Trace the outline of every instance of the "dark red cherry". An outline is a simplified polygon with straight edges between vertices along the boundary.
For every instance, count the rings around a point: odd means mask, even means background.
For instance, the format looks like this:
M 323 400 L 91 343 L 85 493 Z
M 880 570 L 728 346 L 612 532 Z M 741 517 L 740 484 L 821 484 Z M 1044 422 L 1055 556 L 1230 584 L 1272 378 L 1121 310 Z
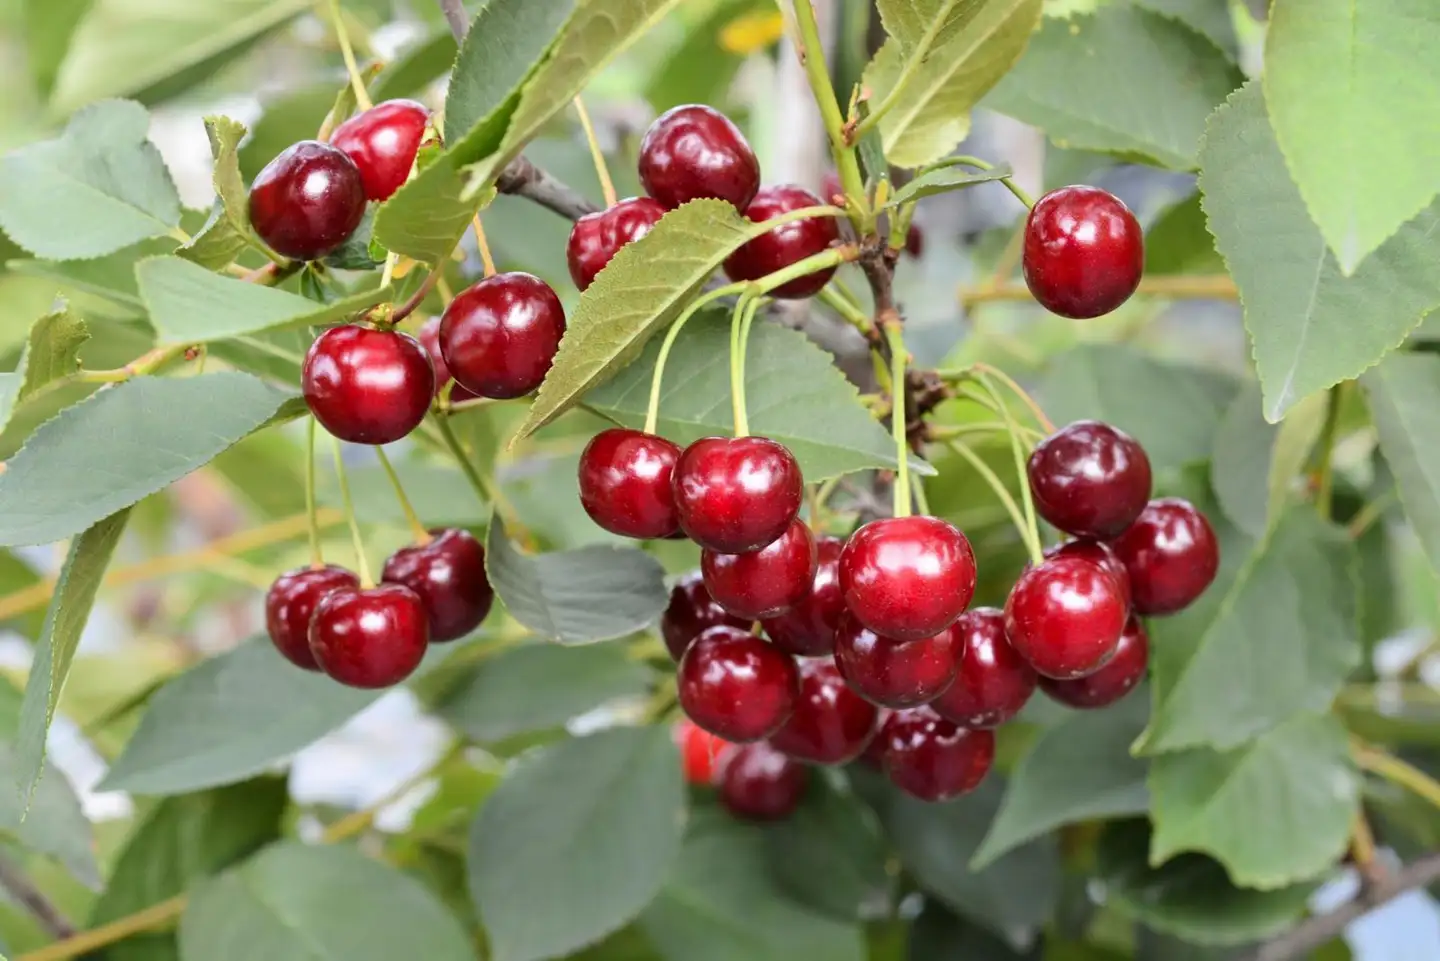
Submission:
M 660 620 L 661 635 L 672 657 L 678 662 L 692 642 L 707 629 L 718 626 L 727 626 L 748 631 L 752 622 L 732 615 L 713 600 L 704 584 L 701 572 L 696 570 L 683 575 L 672 588 L 668 605 Z
M 450 528 L 431 531 L 433 537 L 428 543 L 401 548 L 388 559 L 383 570 L 383 581 L 407 586 L 420 598 L 428 615 L 430 641 L 450 641 L 472 633 L 484 620 L 493 605 L 494 593 L 486 572 L 484 548 L 474 536 L 464 529 Z
M 823 251 L 840 240 L 838 224 L 833 218 L 821 216 L 786 223 L 744 244 L 724 262 L 724 271 L 733 282 L 755 280 Z M 751 222 L 760 223 L 794 210 L 823 205 L 819 198 L 797 185 L 763 187 L 743 212 Z M 772 297 L 802 299 L 818 293 L 836 272 L 834 266 L 788 282 L 770 291 Z
M 1113 656 L 1099 670 L 1080 678 L 1063 680 L 1041 677 L 1039 685 L 1050 698 L 1074 708 L 1089 709 L 1106 707 L 1122 698 L 1143 679 L 1148 663 L 1149 646 L 1147 634 L 1139 620 L 1133 617 L 1128 622 Z
M 808 594 L 788 610 L 776 616 L 764 619 L 764 628 L 767 635 L 776 646 L 796 656 L 811 657 L 829 654 L 833 651 L 836 627 L 845 608 L 839 585 L 838 562 L 844 542 L 835 537 L 823 536 L 816 539 L 817 551 L 817 564 Z
M 421 599 L 410 588 L 395 584 L 382 584 L 372 588 L 338 588 L 324 597 L 316 609 L 309 632 L 311 650 L 322 671 L 346 686 L 371 689 L 390 687 L 408 678 L 421 663 L 428 643 L 427 615 Z
M 803 766 L 764 742 L 742 745 L 725 758 L 720 773 L 719 795 L 721 803 L 736 817 L 754 821 L 782 820 L 794 812 L 803 798 L 809 777 Z
M 883 769 L 884 753 L 884 743 L 880 733 L 893 712 L 889 709 L 880 708 L 876 728 L 876 734 L 871 739 L 858 758 L 858 762 L 877 770 Z
M 566 327 L 563 306 L 551 287 L 539 278 L 524 272 L 505 272 L 476 283 L 458 295 L 444 311 L 439 332 L 440 349 L 456 382 L 480 397 L 508 399 L 526 395 L 538 387 L 550 369 Z
M 646 235 L 668 210 L 658 202 L 648 197 L 626 199 L 605 210 L 584 215 L 575 224 L 569 237 L 566 254 L 570 275 L 579 290 L 585 291 L 601 271 L 622 247 Z
M 747 631 L 723 626 L 707 629 L 686 650 L 677 672 L 678 700 L 683 710 L 697 725 L 726 740 L 737 743 L 756 741 L 775 733 L 791 714 L 799 693 L 799 677 L 794 659 Z
M 841 764 L 855 759 L 868 745 L 876 730 L 880 709 L 854 692 L 846 683 L 833 662 L 825 658 L 800 662 L 800 694 L 793 713 L 777 733 L 771 736 L 770 743 L 780 751 L 794 758 L 819 764 Z
M 1133 437 L 1103 422 L 1088 420 L 1070 424 L 1039 443 L 1029 458 L 1027 473 L 1038 513 L 1052 525 L 1075 536 L 1108 539 L 1122 533 L 1143 510 L 1151 494 L 1151 467 L 1145 451 Z
M 452 378 L 439 347 L 439 330 L 441 318 L 434 317 L 426 321 L 416 334 L 416 338 L 424 348 L 430 360 L 435 373 L 435 397 L 439 396 L 445 386 Z M 478 396 L 455 383 L 451 388 L 449 397 L 451 404 L 474 399 Z
M 326 330 L 312 344 L 305 359 L 302 375 L 303 394 L 311 412 L 332 435 L 344 441 L 381 446 L 405 437 L 418 426 L 428 412 L 434 393 L 434 372 L 424 348 L 412 336 L 393 330 L 381 330 L 353 325 L 343 325 Z
M 1088 186 L 1070 186 L 1051 191 L 1039 199 L 1027 218 L 1024 238 L 1023 269 L 1027 285 L 1038 302 L 1053 313 L 1076 320 L 1104 315 L 1122 305 L 1137 289 L 1144 267 L 1143 233 L 1137 219 L 1124 203 L 1109 192 Z
M 298 260 L 318 260 L 341 246 L 361 222 L 367 201 L 360 171 L 346 154 L 332 146 L 315 141 L 301 141 L 283 151 L 256 175 L 249 194 L 248 207 L 251 223 L 259 237 L 278 254 Z
M 677 445 L 666 439 L 640 431 L 613 427 L 594 436 L 585 448 L 579 461 L 578 477 L 580 501 L 589 516 L 603 529 L 622 536 L 644 539 L 667 537 L 680 529 L 672 483 L 674 469 L 681 452 Z
M 845 192 L 839 176 L 835 171 L 830 171 L 823 175 L 820 184 L 820 196 L 826 204 L 843 207 L 846 200 Z
M 1130 580 L 1124 565 L 1108 543 L 1086 539 L 1077 539 L 1047 548 L 1044 553 L 1044 557 L 1078 557 L 1100 566 L 1104 570 L 1112 575 L 1120 586 L 1126 608 L 1129 610 L 1132 604 Z
M 360 172 L 367 198 L 372 201 L 385 201 L 407 181 L 430 117 L 428 109 L 413 100 L 398 99 L 380 103 L 340 124 L 331 138 L 331 144 L 349 156 Z
M 739 128 L 720 112 L 702 104 L 674 107 L 660 116 L 647 131 L 640 146 L 639 176 L 646 192 L 668 210 L 698 198 L 713 198 L 727 201 L 742 212 L 756 195 L 760 181 L 760 169 L 755 154 Z
M 1214 579 L 1219 567 L 1219 546 L 1208 520 L 1190 502 L 1177 498 L 1165 498 L 1149 502 L 1137 520 L 1110 545 L 1129 573 L 1134 610 L 1141 615 L 1164 615 L 1182 610 L 1199 598 Z
M 806 597 L 813 581 L 817 564 L 817 551 L 813 536 L 805 522 L 796 519 L 779 538 L 757 551 L 740 554 L 723 554 L 708 550 L 701 551 L 701 568 L 706 587 L 717 603 L 734 615 L 752 620 L 773 616 L 789 609 Z
M 704 787 L 712 786 L 715 782 L 718 767 L 727 754 L 734 750 L 735 746 L 703 729 L 687 719 L 681 719 L 673 729 L 674 738 L 681 751 L 682 768 L 686 781 L 692 785 Z
M 967 537 L 949 522 L 928 515 L 874 520 L 853 533 L 842 551 L 838 568 L 840 585 L 847 608 L 866 627 L 886 637 L 903 641 L 933 636 L 954 623 L 972 599 L 976 584 L 976 563 Z
M 886 722 L 879 735 L 885 772 L 897 787 L 922 800 L 932 802 L 944 801 L 967 793 L 979 785 L 993 765 L 995 744 L 993 731 L 983 729 L 966 729 L 944 718 L 927 706 L 894 713 Z
M 1005 603 L 1005 633 L 1012 647 L 1042 675 L 1063 679 L 1078 678 L 1099 669 L 1114 653 L 1128 617 L 1121 589 L 1115 578 L 1095 564 L 1078 557 L 1055 557 L 1023 572 Z
M 938 714 L 961 726 L 971 728 L 993 728 L 1015 717 L 1028 701 L 1036 688 L 1037 675 L 1033 667 L 1013 650 L 1005 636 L 1003 611 L 992 608 L 977 608 L 962 615 L 953 629 L 961 641 L 960 666 L 955 682 L 931 705 Z
M 761 549 L 784 534 L 798 514 L 803 496 L 803 480 L 798 463 L 786 447 L 766 437 L 751 436 L 731 438 L 710 436 L 696 441 L 683 450 L 674 472 L 674 494 L 682 530 L 703 548 L 722 553 L 737 554 Z
M 308 567 L 292 570 L 280 575 L 266 593 L 265 608 L 267 631 L 277 650 L 292 663 L 308 670 L 320 670 L 319 666 L 309 648 L 309 625 L 314 612 L 321 599 L 333 590 L 343 587 L 354 588 L 360 583 L 354 573 L 334 565 Z
M 925 239 L 923 229 L 917 224 L 912 222 L 908 229 L 905 244 L 905 252 L 914 258 L 918 259 L 923 255 Z
M 848 612 L 842 617 L 836 633 L 835 662 L 840 673 L 851 687 L 869 701 L 885 707 L 904 708 L 930 702 L 942 694 L 954 680 L 959 667 L 960 638 L 952 626 L 930 637 L 916 640 L 900 641 L 881 636 L 866 628 Z

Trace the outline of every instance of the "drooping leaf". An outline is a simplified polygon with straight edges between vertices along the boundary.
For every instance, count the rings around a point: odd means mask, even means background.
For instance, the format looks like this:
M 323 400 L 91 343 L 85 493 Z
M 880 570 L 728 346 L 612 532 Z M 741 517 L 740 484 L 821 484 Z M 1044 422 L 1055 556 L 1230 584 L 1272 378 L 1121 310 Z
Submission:
M 1258 384 L 1248 383 L 1228 408 L 1217 429 L 1211 463 L 1211 481 L 1222 507 L 1231 520 L 1249 535 L 1259 538 L 1281 513 L 1321 431 L 1326 413 L 1326 400 L 1322 394 L 1314 394 L 1299 403 L 1279 425 L 1268 423 L 1261 414 L 1262 399 Z
M 1397 490 L 1412 528 L 1433 568 L 1440 571 L 1440 453 L 1435 452 L 1433 439 L 1440 428 L 1440 357 L 1426 353 L 1395 353 L 1360 378 L 1379 434 L 1381 449 L 1395 477 Z
M 0 375 L 0 430 L 7 424 L 13 412 L 38 391 L 53 381 L 75 372 L 79 365 L 79 351 L 90 335 L 85 323 L 64 304 L 35 321 L 25 341 L 16 370 L 12 374 Z
M 853 921 L 865 910 L 887 903 L 892 883 L 886 869 L 887 849 L 875 823 L 857 797 L 839 791 L 818 777 L 812 777 L 801 804 L 789 817 L 764 827 L 764 848 L 772 876 L 784 892 L 797 901 L 840 920 Z
M 1002 164 L 989 171 L 971 170 L 959 165 L 945 166 L 926 171 L 895 191 L 886 206 L 893 208 L 922 198 L 965 188 L 980 183 L 998 181 L 1013 174 L 1008 164 Z

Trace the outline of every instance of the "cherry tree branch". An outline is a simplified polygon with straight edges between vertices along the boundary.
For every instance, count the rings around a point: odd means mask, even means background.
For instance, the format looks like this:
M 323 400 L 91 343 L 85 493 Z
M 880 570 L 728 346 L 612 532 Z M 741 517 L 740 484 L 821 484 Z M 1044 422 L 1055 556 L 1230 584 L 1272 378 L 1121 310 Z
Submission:
M 76 933 L 76 928 L 50 900 L 33 884 L 16 863 L 7 856 L 0 855 L 0 886 L 31 913 L 45 930 L 57 939 L 69 938 Z

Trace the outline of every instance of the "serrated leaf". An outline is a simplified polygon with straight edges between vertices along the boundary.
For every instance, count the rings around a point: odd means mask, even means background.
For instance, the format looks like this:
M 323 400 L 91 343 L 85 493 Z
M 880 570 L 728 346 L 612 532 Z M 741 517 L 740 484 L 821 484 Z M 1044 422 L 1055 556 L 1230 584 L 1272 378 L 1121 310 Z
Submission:
M 1325 395 L 1314 394 L 1297 404 L 1279 425 L 1268 423 L 1261 414 L 1262 399 L 1258 384 L 1248 383 L 1231 404 L 1217 428 L 1211 462 L 1211 482 L 1221 506 L 1234 523 L 1252 537 L 1262 537 L 1270 524 L 1280 515 L 1323 427 L 1327 407 Z
M 86 817 L 80 801 L 65 774 L 46 762 L 34 790 L 33 798 L 27 798 L 12 788 L 21 773 L 20 750 L 8 742 L 0 745 L 0 775 L 9 782 L 0 788 L 0 833 L 14 840 L 26 850 L 53 859 L 89 888 L 98 889 L 101 885 L 92 826 Z
M 922 198 L 965 188 L 980 183 L 998 181 L 1012 175 L 1012 171 L 1008 164 L 1001 164 L 988 171 L 976 171 L 957 165 L 939 167 L 921 173 L 896 191 L 886 205 L 887 208 L 895 208 Z
M 195 233 L 189 242 L 175 249 L 175 255 L 209 270 L 219 271 L 232 264 L 250 244 L 249 238 L 237 230 L 226 214 L 221 203 L 217 200 L 201 229 Z
M 1145 237 L 1145 275 L 1152 276 L 1179 274 L 1212 274 L 1225 272 L 1224 262 L 1216 249 L 1214 239 L 1207 228 L 1200 195 L 1196 192 L 1167 208 L 1149 225 Z
M 764 848 L 771 875 L 781 890 L 793 899 L 837 919 L 852 922 L 866 911 L 887 903 L 892 883 L 886 867 L 887 849 L 873 818 L 855 795 L 838 791 L 819 777 L 812 777 L 800 806 L 787 818 L 764 826 Z
M 79 351 L 90 336 L 84 321 L 70 311 L 66 305 L 61 304 L 57 309 L 41 317 L 33 324 L 22 348 L 16 372 L 0 377 L 0 429 L 4 428 L 14 411 L 37 392 L 52 382 L 75 372 L 79 365 Z
M 492 794 L 472 826 L 468 858 L 471 894 L 484 920 L 494 961 L 532 961 L 564 955 L 595 941 L 634 919 L 657 894 L 679 849 L 684 819 L 684 795 L 678 753 L 665 726 L 622 728 L 559 743 L 528 756 Z
M 1239 44 L 1228 0 L 1128 0 L 1136 5 L 1175 19 L 1208 38 L 1233 61 L 1239 61 Z
M 248 132 L 244 124 L 227 117 L 211 115 L 204 118 L 204 124 L 211 151 L 213 163 L 212 182 L 218 199 L 228 220 L 236 231 L 246 235 L 250 229 L 248 206 L 248 189 L 240 169 L 238 153 L 240 144 Z
M 149 115 L 141 105 L 129 101 L 104 101 L 77 112 L 59 138 L 33 144 L 0 157 L 0 227 L 17 243 L 43 259 L 68 260 L 100 256 L 145 239 L 168 234 L 178 225 L 181 211 L 177 192 L 158 150 L 148 140 Z
M 1408 520 L 1433 569 L 1440 571 L 1440 459 L 1433 445 L 1440 429 L 1440 356 L 1427 353 L 1395 353 L 1361 377 L 1378 433 L 1381 450 L 1395 477 L 1397 490 Z
M 1433 204 L 1405 225 L 1346 279 L 1310 216 L 1292 180 L 1271 128 L 1260 84 L 1252 82 L 1231 97 L 1210 121 L 1201 155 L 1201 185 L 1209 226 L 1239 288 L 1268 420 L 1277 421 L 1304 396 L 1359 375 L 1400 343 L 1440 303 L 1440 275 L 1430 267 L 1440 259 L 1440 203 Z
M 441 154 L 390 197 L 377 211 L 374 223 L 374 238 L 388 250 L 432 265 L 441 263 L 451 255 L 473 219 L 495 196 L 494 189 L 472 190 L 472 179 L 449 154 Z

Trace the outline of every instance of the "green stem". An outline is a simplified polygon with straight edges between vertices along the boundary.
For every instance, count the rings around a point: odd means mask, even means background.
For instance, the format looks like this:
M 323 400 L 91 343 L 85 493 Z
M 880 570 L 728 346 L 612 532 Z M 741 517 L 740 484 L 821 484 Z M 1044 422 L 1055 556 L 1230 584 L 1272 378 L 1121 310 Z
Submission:
M 375 585 L 364 550 L 363 541 L 354 508 L 343 458 L 341 442 L 332 436 L 332 443 L 334 459 L 344 512 L 351 532 L 357 567 L 362 589 L 369 589 Z
M 805 258 L 748 284 L 748 290 L 756 294 L 766 294 L 791 281 L 857 259 L 859 255 L 859 249 L 854 243 L 827 249 L 819 253 Z
M 734 434 L 737 438 L 749 436 L 745 391 L 745 344 L 743 334 L 748 321 L 759 307 L 759 298 L 743 294 L 736 307 L 732 320 L 730 346 L 730 367 Z
M 1412 792 L 1435 807 L 1440 808 L 1440 783 L 1420 769 L 1397 757 L 1367 746 L 1357 745 L 1353 751 L 1356 762 L 1360 767 Z
M 1019 507 L 1013 497 L 998 476 L 978 455 L 959 439 L 952 439 L 946 442 L 951 449 L 968 461 L 971 466 L 987 483 L 1005 508 L 1027 548 L 1033 562 L 1038 563 L 1044 559 L 1038 545 L 1030 540 L 1024 518 Z
M 328 0 L 334 28 L 357 104 L 362 111 L 369 110 L 373 106 L 360 73 L 343 18 L 338 0 Z
M 743 292 L 748 285 L 745 281 L 720 287 L 703 295 L 690 304 L 680 316 L 673 322 L 662 343 L 653 372 L 644 431 L 648 434 L 655 434 L 657 426 L 664 370 L 671 350 L 685 324 L 703 307 L 722 297 Z
M 1027 392 L 1010 376 L 1000 369 L 985 363 L 975 363 L 971 367 L 961 370 L 942 370 L 937 372 L 941 379 L 950 382 L 975 381 L 978 375 L 986 375 L 998 381 L 1010 390 L 1030 411 L 1041 428 L 1047 433 L 1055 433 L 1056 427 L 1036 400 Z
M 1339 420 L 1345 381 L 1330 387 L 1327 397 L 1327 411 L 1319 442 L 1319 463 L 1316 471 L 1315 496 L 1317 509 L 1322 518 L 1329 521 L 1333 515 L 1333 455 L 1338 433 Z
M 1020 429 L 1010 409 L 988 378 L 982 375 L 980 381 L 999 408 L 1007 429 L 1015 465 L 1017 481 L 1021 494 L 1026 524 L 1026 542 L 1030 550 L 1033 562 L 1038 564 L 1042 558 L 1037 515 L 1035 510 L 1026 467 L 1027 453 L 1024 449 Z
M 912 483 L 915 502 L 918 509 L 922 515 L 930 515 L 930 510 L 928 504 L 928 499 L 924 487 L 923 480 L 917 475 L 912 475 Z
M 856 304 L 845 296 L 832 285 L 827 285 L 818 295 L 821 301 L 832 308 L 843 319 L 856 328 L 860 333 L 869 337 L 873 332 L 874 328 L 870 317 Z
M 854 209 L 851 213 L 860 237 L 866 236 L 873 229 L 874 215 L 867 200 L 856 152 L 846 134 L 844 117 L 830 76 L 812 0 L 793 0 L 799 36 L 798 43 L 803 65 L 830 141 L 832 154 L 843 189 Z
M 400 479 L 383 447 L 376 445 L 375 450 L 382 467 L 396 494 L 399 503 L 417 543 L 422 545 L 430 542 L 432 537 L 420 519 L 405 491 Z
M 907 435 L 906 380 L 905 376 L 907 356 L 901 327 L 898 323 L 886 324 L 885 334 L 891 352 L 892 432 L 896 446 L 897 472 L 893 488 L 893 513 L 895 517 L 908 517 L 911 513 L 911 490 L 909 470 L 909 448 Z
M 606 207 L 613 207 L 617 201 L 617 194 L 602 150 L 600 146 L 590 117 L 581 97 L 577 95 L 573 100 L 574 105 L 590 150 Z
M 308 532 L 312 567 L 317 569 L 324 566 L 316 504 L 316 474 L 315 457 L 316 419 L 312 416 L 309 420 L 307 428 L 307 444 L 305 482 L 305 490 Z
M 497 484 L 478 470 L 468 456 L 445 415 L 431 416 L 443 440 L 473 488 L 483 501 L 501 515 L 505 522 L 507 530 L 514 536 L 520 538 L 527 536 L 514 511 Z

